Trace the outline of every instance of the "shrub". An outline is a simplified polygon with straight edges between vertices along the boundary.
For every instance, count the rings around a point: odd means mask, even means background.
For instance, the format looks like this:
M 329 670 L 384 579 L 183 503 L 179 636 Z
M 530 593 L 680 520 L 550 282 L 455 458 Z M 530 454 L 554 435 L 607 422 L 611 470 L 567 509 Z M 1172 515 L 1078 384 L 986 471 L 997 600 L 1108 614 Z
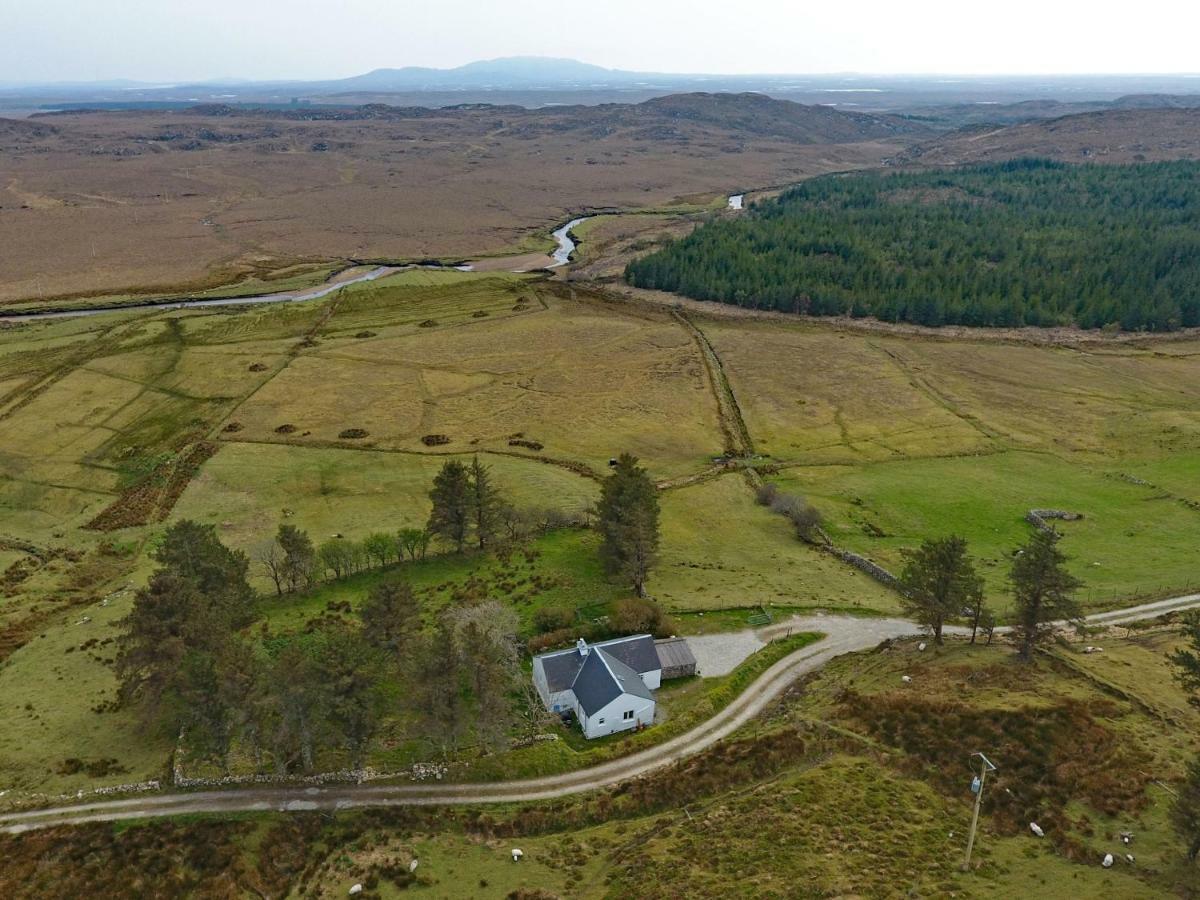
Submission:
M 543 633 L 567 629 L 575 623 L 575 611 L 566 607 L 551 607 L 544 607 L 536 611 L 533 617 L 533 622 L 538 631 Z
M 760 505 L 768 507 L 772 507 L 780 493 L 778 487 L 772 483 L 764 483 L 756 489 L 756 502 Z
M 806 541 L 813 541 L 823 521 L 821 514 L 807 503 L 806 499 L 798 495 L 785 494 L 777 491 L 772 496 L 769 503 L 770 509 L 788 519 L 796 530 L 797 536 Z
M 632 597 L 618 601 L 614 606 L 611 622 L 613 630 L 620 634 L 650 633 L 658 637 L 667 637 L 675 632 L 675 623 L 656 602 L 643 598 Z

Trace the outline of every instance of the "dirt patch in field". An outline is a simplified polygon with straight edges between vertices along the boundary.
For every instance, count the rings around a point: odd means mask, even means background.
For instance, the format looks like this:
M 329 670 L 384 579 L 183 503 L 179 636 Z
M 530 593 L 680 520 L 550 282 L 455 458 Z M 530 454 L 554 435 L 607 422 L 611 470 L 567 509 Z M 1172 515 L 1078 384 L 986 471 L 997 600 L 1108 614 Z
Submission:
M 219 444 L 203 441 L 194 444 L 163 462 L 148 475 L 130 487 L 84 527 L 95 531 L 111 531 L 165 520 L 189 483 L 203 464 L 217 452 Z
M 344 430 L 339 433 L 338 437 L 344 439 L 359 439 L 367 437 L 369 433 L 365 430 L 360 428 L 350 428 Z

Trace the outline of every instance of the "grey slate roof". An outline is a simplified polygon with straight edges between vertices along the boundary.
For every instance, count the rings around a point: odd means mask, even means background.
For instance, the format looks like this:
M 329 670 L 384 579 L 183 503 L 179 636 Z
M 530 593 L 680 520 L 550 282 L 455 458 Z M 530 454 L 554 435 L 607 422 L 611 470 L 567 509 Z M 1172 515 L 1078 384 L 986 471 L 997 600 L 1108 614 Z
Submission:
M 637 635 L 599 643 L 592 646 L 604 649 L 609 655 L 618 659 L 640 675 L 662 668 L 653 638 L 649 635 Z
M 611 657 L 620 661 L 640 675 L 662 668 L 653 639 L 650 635 L 635 635 L 589 645 L 592 649 L 601 648 Z M 548 688 L 551 692 L 558 692 L 571 688 L 585 660 L 576 647 L 571 649 L 538 656 L 545 674 Z
M 543 655 L 538 657 L 546 677 L 547 686 L 551 692 L 557 692 L 569 689 L 579 671 L 584 659 L 575 648 L 569 651 Z
M 629 666 L 609 653 L 606 648 L 595 645 L 585 658 L 572 685 L 577 700 L 586 714 L 590 716 L 601 710 L 619 696 L 626 693 L 649 700 L 653 698 L 640 675 Z
M 621 694 L 621 690 L 617 682 L 609 672 L 602 659 L 599 651 L 593 651 L 585 657 L 572 686 L 576 699 L 587 715 L 591 715 L 601 709 Z

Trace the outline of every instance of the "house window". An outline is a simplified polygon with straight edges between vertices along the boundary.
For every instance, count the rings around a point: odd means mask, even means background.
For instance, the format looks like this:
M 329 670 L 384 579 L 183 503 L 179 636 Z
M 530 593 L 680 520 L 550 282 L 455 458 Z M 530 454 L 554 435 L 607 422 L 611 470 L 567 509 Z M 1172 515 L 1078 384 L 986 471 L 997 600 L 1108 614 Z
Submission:
M 598 719 L 598 724 L 602 725 L 605 723 L 605 719 L 602 717 Z
M 634 711 L 630 710 L 625 711 L 623 716 L 624 720 L 630 720 L 634 718 Z

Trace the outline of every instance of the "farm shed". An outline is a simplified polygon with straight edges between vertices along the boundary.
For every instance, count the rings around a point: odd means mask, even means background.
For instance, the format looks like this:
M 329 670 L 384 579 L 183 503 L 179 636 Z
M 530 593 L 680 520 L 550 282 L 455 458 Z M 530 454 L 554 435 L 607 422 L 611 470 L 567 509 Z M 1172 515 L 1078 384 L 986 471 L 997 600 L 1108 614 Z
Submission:
M 661 676 L 662 680 L 692 676 L 696 674 L 696 660 L 685 639 L 679 636 L 655 641 L 655 647 L 661 664 Z

